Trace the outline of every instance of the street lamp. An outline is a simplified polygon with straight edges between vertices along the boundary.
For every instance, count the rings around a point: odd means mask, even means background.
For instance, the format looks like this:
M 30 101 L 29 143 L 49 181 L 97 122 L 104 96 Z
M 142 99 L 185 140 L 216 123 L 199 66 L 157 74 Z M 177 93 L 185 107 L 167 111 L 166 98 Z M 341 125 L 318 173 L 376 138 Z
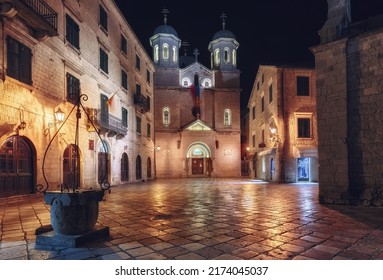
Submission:
M 49 122 L 47 127 L 44 132 L 44 135 L 47 136 L 50 130 L 51 129 L 55 126 L 59 124 L 63 123 L 63 122 L 65 118 L 65 114 L 59 107 L 54 114 L 55 114 L 55 121 L 53 122 Z
M 62 123 L 64 121 L 65 115 L 63 111 L 61 111 L 60 106 L 55 113 L 55 117 L 57 122 L 60 123 Z

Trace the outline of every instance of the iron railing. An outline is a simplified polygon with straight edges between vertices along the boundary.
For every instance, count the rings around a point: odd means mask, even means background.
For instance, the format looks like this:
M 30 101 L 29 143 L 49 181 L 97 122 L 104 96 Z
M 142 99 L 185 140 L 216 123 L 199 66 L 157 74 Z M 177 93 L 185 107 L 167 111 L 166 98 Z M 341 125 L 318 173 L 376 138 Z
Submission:
M 44 19 L 44 21 L 50 25 L 57 31 L 57 14 L 45 1 L 41 0 L 19 0 L 22 2 L 31 9 L 38 14 Z
M 126 135 L 127 133 L 127 129 L 126 125 L 123 124 L 122 120 L 114 116 L 109 114 L 101 113 L 101 110 L 99 110 L 92 108 L 87 108 L 87 112 L 91 121 L 92 121 L 94 125 L 104 129 L 110 132 L 114 132 L 117 134 L 122 135 Z
M 143 110 L 143 112 L 147 112 L 150 111 L 150 99 L 141 94 L 137 93 L 135 93 L 134 96 L 134 104 L 139 107 L 139 108 Z

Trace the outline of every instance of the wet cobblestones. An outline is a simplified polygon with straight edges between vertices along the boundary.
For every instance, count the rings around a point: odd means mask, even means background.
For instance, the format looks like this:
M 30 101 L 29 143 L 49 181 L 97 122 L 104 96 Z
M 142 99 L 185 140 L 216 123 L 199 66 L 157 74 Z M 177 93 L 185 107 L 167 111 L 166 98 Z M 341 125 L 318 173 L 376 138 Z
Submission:
M 52 259 L 101 259 L 110 260 L 133 259 L 155 260 L 166 259 L 192 260 L 209 259 L 320 259 L 383 259 L 383 208 L 371 208 L 339 205 L 333 206 L 318 204 L 318 184 L 269 184 L 247 179 L 224 179 L 197 178 L 193 179 L 181 179 L 159 180 L 135 184 L 128 184 L 112 188 L 112 193 L 107 195 L 101 203 L 98 225 L 110 227 L 110 236 L 106 239 L 88 243 L 80 248 L 54 248 L 35 245 L 35 229 L 50 223 L 49 205 L 45 205 L 41 194 L 37 194 L 7 198 L 0 198 L 0 259 L 5 260 L 31 259 L 35 260 Z

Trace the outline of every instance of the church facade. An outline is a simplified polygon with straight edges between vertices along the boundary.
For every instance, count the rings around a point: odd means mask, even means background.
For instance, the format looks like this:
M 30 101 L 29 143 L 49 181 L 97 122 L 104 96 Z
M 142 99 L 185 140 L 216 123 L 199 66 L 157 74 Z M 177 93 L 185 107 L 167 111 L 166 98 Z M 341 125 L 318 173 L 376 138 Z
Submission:
M 237 68 L 237 50 L 239 45 L 233 33 L 225 29 L 225 22 L 222 29 L 215 34 L 208 46 L 211 56 L 211 68 L 207 67 L 198 62 L 198 50 L 194 51 L 195 57 L 179 55 L 181 41 L 175 29 L 167 24 L 166 16 L 164 24 L 156 28 L 150 42 L 153 52 L 153 60 L 156 69 L 154 74 L 155 108 L 155 140 L 156 178 L 200 177 L 237 177 L 241 175 L 240 137 L 240 72 Z

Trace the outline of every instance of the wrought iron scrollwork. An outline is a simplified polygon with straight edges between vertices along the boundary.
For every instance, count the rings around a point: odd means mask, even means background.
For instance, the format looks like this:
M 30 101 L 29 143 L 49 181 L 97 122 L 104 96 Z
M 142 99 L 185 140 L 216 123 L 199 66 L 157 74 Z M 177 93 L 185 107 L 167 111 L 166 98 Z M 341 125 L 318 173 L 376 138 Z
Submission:
M 76 161 L 75 167 L 77 171 L 75 173 L 78 177 L 80 173 L 80 155 L 78 151 L 79 143 L 79 120 L 81 117 L 81 109 L 85 114 L 88 119 L 88 121 L 94 129 L 103 146 L 104 150 L 107 150 L 106 144 L 102 139 L 98 129 L 96 127 L 92 119 L 88 113 L 82 102 L 88 100 L 88 96 L 85 94 L 70 94 L 70 100 L 75 101 L 74 105 L 71 109 L 68 115 L 54 134 L 50 140 L 44 153 L 42 164 L 42 173 L 45 184 L 38 184 L 36 187 L 36 191 L 40 193 L 45 193 L 49 188 L 49 183 L 47 177 L 45 173 L 45 167 L 47 155 L 50 148 L 54 140 L 57 136 L 75 109 L 76 109 L 76 124 L 74 145 L 75 149 Z M 75 192 L 78 187 L 79 179 L 77 179 L 73 185 L 69 186 L 63 182 L 61 185 L 61 192 L 65 191 L 70 192 L 70 191 Z M 110 194 L 110 183 L 106 181 L 107 177 L 107 170 L 106 170 L 100 183 L 100 187 L 102 191 L 108 190 Z

